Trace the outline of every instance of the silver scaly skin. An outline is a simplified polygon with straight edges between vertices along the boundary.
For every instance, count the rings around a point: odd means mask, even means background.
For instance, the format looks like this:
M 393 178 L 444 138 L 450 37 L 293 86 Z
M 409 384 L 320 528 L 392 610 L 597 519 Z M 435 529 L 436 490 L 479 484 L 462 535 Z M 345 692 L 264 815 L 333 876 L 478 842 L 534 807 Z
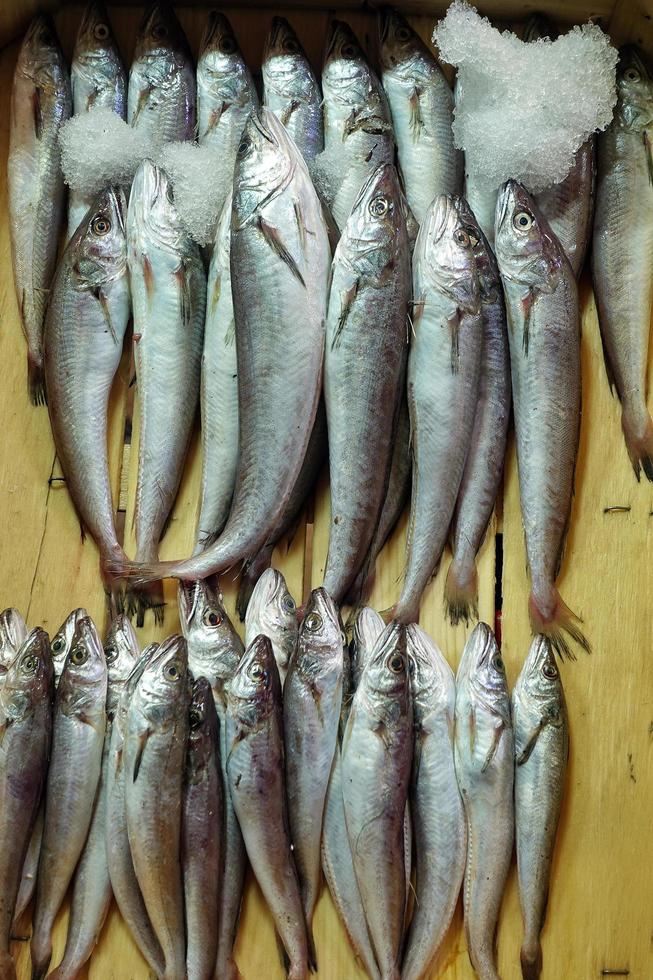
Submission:
M 638 480 L 642 469 L 647 478 L 653 482 L 653 423 L 647 403 L 647 376 L 651 311 L 653 298 L 653 74 L 638 49 L 632 46 L 621 49 L 617 73 L 617 104 L 612 123 L 598 138 L 598 175 L 592 258 L 593 283 L 608 374 L 621 402 L 622 427 L 630 459 Z
M 0 613 L 0 689 L 4 681 L 8 670 L 15 657 L 28 634 L 27 626 L 20 612 L 16 609 L 9 607 Z
M 520 898 L 525 931 L 521 952 L 522 973 L 524 980 L 538 980 L 542 967 L 540 936 L 545 920 L 553 855 L 558 824 L 562 805 L 569 744 L 567 711 L 562 683 L 551 644 L 545 637 L 539 636 L 534 639 L 512 694 L 512 713 L 515 741 L 515 822 L 517 863 Z
M 270 568 L 265 570 L 257 582 L 248 605 L 245 620 L 245 645 L 248 646 L 259 635 L 266 635 L 270 640 L 279 672 L 280 680 L 283 688 L 290 660 L 294 653 L 297 645 L 299 629 L 296 604 L 288 589 L 284 576 L 280 571 Z
M 413 333 L 408 361 L 408 403 L 410 415 L 413 464 L 411 505 L 405 576 L 401 596 L 394 610 L 394 616 L 406 624 L 417 621 L 423 592 L 439 564 L 446 541 L 470 445 L 478 394 L 483 328 L 480 310 L 480 293 L 474 250 L 458 210 L 456 198 L 441 196 L 434 200 L 420 229 L 413 258 Z
M 456 678 L 454 745 L 456 774 L 465 812 L 467 828 L 467 851 L 463 897 L 465 929 L 470 960 L 479 980 L 500 980 L 495 961 L 495 933 L 506 879 L 512 854 L 514 825 L 513 796 L 514 742 L 505 670 L 494 636 L 487 624 L 479 623 L 471 635 L 463 651 Z
M 328 553 L 323 584 L 335 602 L 340 602 L 358 574 L 374 536 L 387 489 L 392 453 L 392 438 L 398 414 L 407 353 L 407 320 L 410 284 L 409 254 L 398 177 L 393 164 L 382 164 L 367 178 L 357 197 L 334 256 L 327 321 L 324 384 L 330 450 L 331 516 Z
M 561 564 L 571 510 L 575 465 L 579 441 L 581 402 L 580 323 L 577 281 L 564 251 L 527 191 L 513 180 L 503 186 L 497 205 L 496 228 L 496 255 L 503 284 L 506 303 L 521 505 L 531 583 L 529 610 L 533 632 L 549 635 L 559 655 L 573 656 L 564 633 L 589 652 L 589 646 L 580 629 L 576 618 L 563 601 L 555 584 Z
M 62 224 L 65 188 L 61 169 L 58 137 L 60 128 L 71 114 L 71 98 L 69 73 L 51 19 L 42 13 L 31 22 L 18 55 L 12 86 L 7 176 L 9 217 L 14 283 L 21 321 L 28 348 L 28 384 L 30 399 L 35 404 L 44 404 L 46 400 L 43 372 L 43 327 L 51 283 L 55 269 L 59 237 Z
M 322 150 L 324 144 L 322 110 L 322 96 L 319 84 L 298 38 L 288 21 L 281 17 L 274 17 L 265 44 L 262 66 L 264 104 L 275 113 L 297 145 L 308 163 Z

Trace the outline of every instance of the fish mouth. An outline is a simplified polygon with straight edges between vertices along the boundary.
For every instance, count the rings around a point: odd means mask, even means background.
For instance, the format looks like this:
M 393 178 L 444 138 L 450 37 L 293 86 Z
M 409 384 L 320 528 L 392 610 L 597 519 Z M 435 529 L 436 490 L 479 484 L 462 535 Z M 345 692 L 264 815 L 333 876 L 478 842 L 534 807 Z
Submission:
M 272 55 L 282 53 L 282 46 L 283 38 L 294 33 L 288 21 L 284 17 L 275 16 L 272 20 L 270 29 L 265 42 L 263 57 L 264 60 Z
M 31 22 L 26 33 L 24 43 L 25 46 L 39 46 L 56 47 L 56 34 L 53 19 L 47 14 L 43 13 L 39 13 Z
M 485 622 L 479 622 L 473 631 L 464 648 L 458 671 L 459 675 L 463 675 L 468 676 L 473 668 L 486 662 L 493 645 L 494 638 L 490 628 Z
M 228 36 L 234 40 L 234 51 L 236 47 L 235 38 L 230 23 L 224 15 L 220 12 L 215 10 L 210 10 L 206 28 L 200 47 L 200 53 L 203 54 L 208 50 L 218 47 L 221 39 Z
M 358 43 L 350 27 L 346 22 L 334 19 L 331 23 L 326 45 L 324 60 L 325 65 L 330 61 L 337 58 L 342 48 L 347 42 L 354 43 L 358 48 Z

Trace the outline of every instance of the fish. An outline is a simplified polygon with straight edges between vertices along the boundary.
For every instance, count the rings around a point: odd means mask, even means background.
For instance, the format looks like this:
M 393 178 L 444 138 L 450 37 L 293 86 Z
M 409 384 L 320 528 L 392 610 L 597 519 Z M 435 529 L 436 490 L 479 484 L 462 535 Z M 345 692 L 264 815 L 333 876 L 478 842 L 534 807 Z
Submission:
M 52 720 L 53 669 L 47 633 L 37 627 L 26 636 L 4 676 L 0 696 L 0 811 L 2 818 L 0 825 L 0 974 L 8 980 L 16 977 L 16 968 L 9 950 L 14 910 L 21 880 L 21 876 L 47 773 Z
M 125 802 L 128 834 L 134 870 L 153 930 L 164 954 L 164 978 L 182 978 L 186 976 L 185 949 L 184 900 L 181 867 L 181 823 L 184 764 L 188 731 L 189 689 L 186 641 L 181 636 L 175 634 L 165 639 L 143 669 L 130 698 L 124 747 L 125 785 Z
M 134 516 L 137 561 L 157 562 L 160 540 L 177 494 L 194 423 L 200 384 L 206 298 L 206 278 L 199 247 L 185 229 L 176 210 L 171 182 L 164 170 L 146 160 L 139 167 L 132 184 L 127 221 L 128 262 L 133 308 L 133 345 L 139 401 L 139 457 Z M 141 623 L 148 608 L 152 609 L 157 623 L 163 619 L 163 599 L 160 586 L 132 590 L 129 602 L 131 610 L 137 612 Z
M 380 974 L 386 980 L 399 977 L 406 901 L 405 846 L 405 815 L 411 768 L 413 733 L 413 715 L 406 650 L 406 629 L 401 623 L 392 622 L 385 629 L 364 669 L 353 699 L 342 744 L 342 788 L 347 831 L 355 873 Z
M 220 891 L 220 913 L 218 917 L 218 951 L 215 974 L 228 980 L 238 980 L 239 975 L 233 957 L 233 948 L 236 937 L 246 866 L 246 857 L 244 843 L 229 791 L 227 774 L 226 685 L 233 675 L 243 654 L 243 645 L 227 614 L 216 584 L 210 578 L 191 583 L 180 583 L 178 594 L 179 615 L 182 631 L 187 643 L 190 670 L 195 677 L 205 676 L 211 685 L 218 721 L 220 745 L 219 759 L 222 773 L 223 807 L 223 868 Z
M 8 670 L 15 657 L 28 635 L 28 630 L 25 622 L 21 614 L 17 609 L 9 607 L 0 613 L 0 688 L 4 682 Z
M 349 647 L 351 680 L 350 684 L 352 697 L 359 685 L 363 671 L 370 658 L 379 638 L 384 631 L 386 625 L 382 617 L 376 610 L 369 606 L 361 606 L 357 611 L 353 622 Z
M 46 974 L 51 959 L 53 927 L 85 844 L 92 817 L 101 768 L 106 722 L 107 666 L 102 645 L 93 621 L 87 617 L 79 622 L 57 689 L 53 714 L 52 747 L 45 798 L 45 821 L 39 860 L 30 950 L 33 980 L 41 980 Z
M 323 150 L 324 142 L 322 111 L 322 96 L 319 84 L 304 50 L 293 28 L 285 18 L 276 16 L 272 22 L 265 44 L 261 69 L 263 82 L 263 102 L 278 118 L 285 127 L 308 163 Z
M 171 5 L 166 2 L 153 2 L 145 11 L 136 38 L 136 44 L 128 79 L 127 120 L 132 127 L 142 130 L 158 147 L 170 142 L 194 139 L 196 128 L 196 85 L 193 61 L 188 42 Z
M 127 75 L 104 3 L 100 0 L 91 0 L 85 8 L 76 37 L 70 72 L 73 115 L 78 115 L 97 109 L 111 109 L 122 119 L 126 119 L 127 105 Z M 70 189 L 68 205 L 68 238 L 72 237 L 95 198 Z
M 129 285 L 127 273 L 127 249 L 124 219 L 126 207 L 124 192 L 118 188 L 110 188 L 99 194 L 69 243 L 55 274 L 45 323 L 44 355 L 49 415 L 58 458 L 82 529 L 89 532 L 100 552 L 100 572 L 105 590 L 116 610 L 120 611 L 122 605 L 121 586 L 108 570 L 108 559 L 124 556 L 116 533 L 107 443 L 109 397 L 122 354 L 124 338 L 130 315 Z
M 200 400 L 202 447 L 201 499 L 196 536 L 196 553 L 215 541 L 223 529 L 229 514 L 235 485 L 238 459 L 239 434 L 238 429 L 238 378 L 235 325 L 230 273 L 231 196 L 228 195 L 219 220 L 208 272 L 204 337 L 201 363 Z
M 425 221 L 421 224 L 413 259 L 413 333 L 408 361 L 407 383 L 413 465 L 411 504 L 407 543 L 406 566 L 402 592 L 392 614 L 405 623 L 417 622 L 422 594 L 440 561 L 451 522 L 471 440 L 478 394 L 483 329 L 478 276 L 473 247 L 454 198 L 440 195 L 432 203 Z
M 377 526 L 387 487 L 392 453 L 392 436 L 396 426 L 407 353 L 407 320 L 410 284 L 409 252 L 397 173 L 392 164 L 382 164 L 367 178 L 357 198 L 334 255 L 326 333 L 324 384 L 330 453 L 331 517 L 328 552 L 323 585 L 337 604 L 343 599 L 365 560 Z
M 217 541 L 192 558 L 175 562 L 117 563 L 117 567 L 137 584 L 171 576 L 187 581 L 219 573 L 242 560 L 252 557 L 266 542 L 286 506 L 304 460 L 320 398 L 330 252 L 322 208 L 301 154 L 272 112 L 263 107 L 250 115 L 240 144 L 234 178 L 231 243 L 231 266 L 240 272 L 232 282 L 235 319 L 239 393 L 239 458 L 233 502 L 227 524 Z
M 263 572 L 254 589 L 247 610 L 245 622 L 245 644 L 247 648 L 258 635 L 266 635 L 270 640 L 283 689 L 290 661 L 297 646 L 299 631 L 297 611 L 295 601 L 289 591 L 283 574 L 278 570 L 270 568 Z
M 107 863 L 112 890 L 119 910 L 142 955 L 155 975 L 162 976 L 164 971 L 164 957 L 151 925 L 136 876 L 129 843 L 125 803 L 126 781 L 125 754 L 125 740 L 127 732 L 127 723 L 131 699 L 137 684 L 146 667 L 158 651 L 160 645 L 152 642 L 142 652 L 132 669 L 122 690 L 112 726 L 108 757 L 106 823 L 106 845 Z
M 46 404 L 46 391 L 43 370 L 43 329 L 50 288 L 56 265 L 59 234 L 62 226 L 65 188 L 60 162 L 58 135 L 62 125 L 71 116 L 71 94 L 69 73 L 52 21 L 47 15 L 40 14 L 31 21 L 18 55 L 12 86 L 9 131 L 9 152 L 7 166 L 9 224 L 14 283 L 22 328 L 27 342 L 28 390 L 32 404 Z
M 233 676 L 227 685 L 227 768 L 229 789 L 253 871 L 271 913 L 287 958 L 287 975 L 290 980 L 305 978 L 309 969 L 316 970 L 309 947 L 298 878 L 289 835 L 285 779 L 281 683 L 269 637 L 259 635 L 247 648 Z
M 651 144 L 653 140 L 653 74 L 642 53 L 634 45 L 620 49 L 617 71 L 617 103 L 612 123 L 598 136 L 598 171 L 592 253 L 592 276 L 608 378 L 620 401 L 622 428 L 629 457 L 638 481 L 642 470 L 648 480 L 653 481 L 653 422 L 647 403 L 647 376 L 651 310 L 653 302 L 653 168 Z
M 463 894 L 464 923 L 470 962 L 480 980 L 499 980 L 494 951 L 495 932 L 512 851 L 514 828 L 513 797 L 514 739 L 505 669 L 494 635 L 488 626 L 481 622 L 475 628 L 465 645 L 456 676 L 454 743 L 455 770 L 465 812 L 467 831 L 467 850 Z
M 531 580 L 529 611 L 533 633 L 548 634 L 560 656 L 574 656 L 565 634 L 589 653 L 589 644 L 581 630 L 579 620 L 564 603 L 555 584 L 560 569 L 570 516 L 580 429 L 581 395 L 580 328 L 577 284 L 572 268 L 561 246 L 525 188 L 513 180 L 504 185 L 497 204 L 496 251 L 506 302 L 521 506 Z
M 542 968 L 542 955 L 540 936 L 545 920 L 552 862 L 558 825 L 564 794 L 565 776 L 569 750 L 568 718 L 563 687 L 553 648 L 548 638 L 538 636 L 533 641 L 512 694 L 512 714 L 515 744 L 515 767 L 514 774 L 516 851 L 520 899 L 525 932 L 521 950 L 521 966 L 524 980 L 539 980 Z
M 57 632 L 52 639 L 50 644 L 54 670 L 55 688 L 59 683 L 63 670 L 72 646 L 78 626 L 83 620 L 89 618 L 86 608 L 80 607 L 71 612 L 66 618 Z
M 323 399 L 320 399 L 313 428 L 302 467 L 285 509 L 265 544 L 254 557 L 246 561 L 241 572 L 241 578 L 236 603 L 236 608 L 241 620 L 245 620 L 247 610 L 254 589 L 263 572 L 271 566 L 274 548 L 285 535 L 289 535 L 290 542 L 298 525 L 302 509 L 313 491 L 319 475 L 324 465 L 328 460 L 328 444 L 326 414 Z
M 332 20 L 322 75 L 324 133 L 325 150 L 315 162 L 314 175 L 339 229 L 343 230 L 364 182 L 381 164 L 393 164 L 395 147 L 391 115 L 385 93 L 377 76 L 370 66 L 350 26 L 340 20 Z
M 460 485 L 451 527 L 452 557 L 445 584 L 445 604 L 452 624 L 478 616 L 478 583 L 476 559 L 492 515 L 503 475 L 511 401 L 510 362 L 505 305 L 500 277 L 496 259 L 467 202 L 460 197 L 456 203 L 472 246 L 479 281 L 482 323 L 482 345 L 477 400 L 470 444 Z
M 454 101 L 452 91 L 434 56 L 419 36 L 400 14 L 390 8 L 379 13 L 380 54 L 382 69 L 381 80 L 389 102 L 396 141 L 399 166 L 403 179 L 408 203 L 418 223 L 422 223 L 434 198 L 439 194 L 458 195 L 462 192 L 463 174 L 463 153 L 454 146 L 452 127 Z
M 416 623 L 407 626 L 407 646 L 414 717 L 414 748 L 410 793 L 410 806 L 415 846 L 415 900 L 413 917 L 407 935 L 402 964 L 401 980 L 416 980 L 428 974 L 452 920 L 464 875 L 466 859 L 466 824 L 454 766 L 454 719 L 456 690 L 453 672 L 436 644 Z
M 326 591 L 320 588 L 311 592 L 299 633 L 296 650 L 291 654 L 283 695 L 283 727 L 285 771 L 290 834 L 298 877 L 312 959 L 317 963 L 312 923 L 320 888 L 321 843 L 324 807 L 329 779 L 336 750 L 343 691 L 343 648 L 345 641 L 337 608 Z
M 184 879 L 185 911 L 187 941 L 186 964 L 188 980 L 203 980 L 213 976 L 217 957 L 219 908 L 222 863 L 223 815 L 222 778 L 219 755 L 219 727 L 210 683 L 205 677 L 199 677 L 193 684 L 189 713 L 189 730 L 184 783 L 182 830 L 182 863 Z
M 91 956 L 100 936 L 112 899 L 111 883 L 108 870 L 106 832 L 109 754 L 113 721 L 124 686 L 139 655 L 138 640 L 129 620 L 121 615 L 111 622 L 104 645 L 107 674 L 106 724 L 100 777 L 87 839 L 76 869 L 64 956 L 58 967 L 48 975 L 51 980 L 64 980 L 77 976 Z

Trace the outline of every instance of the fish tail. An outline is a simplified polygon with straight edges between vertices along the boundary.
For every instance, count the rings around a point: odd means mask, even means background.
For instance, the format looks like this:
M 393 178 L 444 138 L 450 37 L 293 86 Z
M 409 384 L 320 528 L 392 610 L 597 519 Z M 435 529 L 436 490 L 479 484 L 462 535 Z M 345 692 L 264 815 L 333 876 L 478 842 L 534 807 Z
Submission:
M 653 482 L 653 421 L 649 413 L 644 409 L 636 413 L 624 406 L 622 412 L 622 427 L 630 459 L 637 479 L 640 480 L 640 474 L 642 470 L 649 481 Z
M 542 951 L 539 939 L 531 943 L 524 942 L 522 946 L 520 956 L 522 976 L 523 980 L 539 980 L 542 969 Z
M 156 580 L 143 585 L 132 585 L 128 587 L 126 595 L 126 606 L 128 614 L 136 617 L 138 627 L 143 627 L 147 610 L 153 611 L 155 625 L 162 625 L 164 620 L 165 601 L 163 591 L 163 584 L 161 580 Z
M 453 626 L 458 625 L 463 620 L 467 626 L 471 619 L 478 619 L 478 575 L 476 565 L 473 559 L 468 563 L 454 556 L 448 570 L 445 585 L 444 595 L 445 609 Z
M 546 636 L 550 639 L 553 649 L 563 659 L 576 660 L 575 655 L 567 640 L 567 636 L 588 653 L 592 652 L 591 647 L 580 627 L 582 620 L 565 604 L 556 587 L 552 584 L 550 593 L 546 597 L 538 596 L 532 590 L 529 600 L 529 613 L 531 625 L 534 634 L 541 634 Z
M 33 405 L 47 405 L 45 379 L 43 363 L 38 361 L 31 353 L 28 353 L 28 388 L 30 400 Z

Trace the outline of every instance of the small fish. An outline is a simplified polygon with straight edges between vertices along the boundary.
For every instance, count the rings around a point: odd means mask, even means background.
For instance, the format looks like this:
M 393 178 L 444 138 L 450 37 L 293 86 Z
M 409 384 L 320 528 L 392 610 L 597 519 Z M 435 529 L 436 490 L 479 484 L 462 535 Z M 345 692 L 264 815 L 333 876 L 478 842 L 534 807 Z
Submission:
M 499 980 L 495 959 L 495 933 L 507 874 L 512 854 L 514 824 L 513 799 L 514 743 L 505 668 L 493 634 L 486 624 L 478 623 L 464 649 L 456 677 L 454 744 L 456 774 L 465 812 L 467 828 L 467 852 L 463 896 L 465 929 L 470 962 L 480 980 Z
M 322 112 L 322 98 L 320 87 L 296 33 L 285 18 L 274 17 L 265 44 L 262 66 L 263 88 L 263 102 L 281 121 L 308 163 L 323 149 L 324 142 Z
M 512 694 L 512 713 L 515 742 L 515 823 L 517 862 L 520 898 L 525 931 L 521 952 L 522 973 L 524 980 L 539 980 L 542 968 L 542 955 L 540 936 L 545 920 L 554 847 L 562 803 L 569 746 L 567 711 L 562 683 L 551 643 L 545 637 L 539 636 L 534 639 Z
M 20 648 L 27 637 L 28 631 L 26 624 L 20 612 L 16 609 L 10 607 L 0 612 L 0 688 L 4 681 L 9 668 Z
M 270 639 L 278 669 L 281 683 L 283 687 L 291 658 L 297 646 L 299 629 L 296 604 L 287 587 L 284 576 L 280 571 L 270 568 L 263 572 L 254 589 L 247 610 L 245 621 L 245 645 L 249 646 L 258 635 L 264 634 Z

